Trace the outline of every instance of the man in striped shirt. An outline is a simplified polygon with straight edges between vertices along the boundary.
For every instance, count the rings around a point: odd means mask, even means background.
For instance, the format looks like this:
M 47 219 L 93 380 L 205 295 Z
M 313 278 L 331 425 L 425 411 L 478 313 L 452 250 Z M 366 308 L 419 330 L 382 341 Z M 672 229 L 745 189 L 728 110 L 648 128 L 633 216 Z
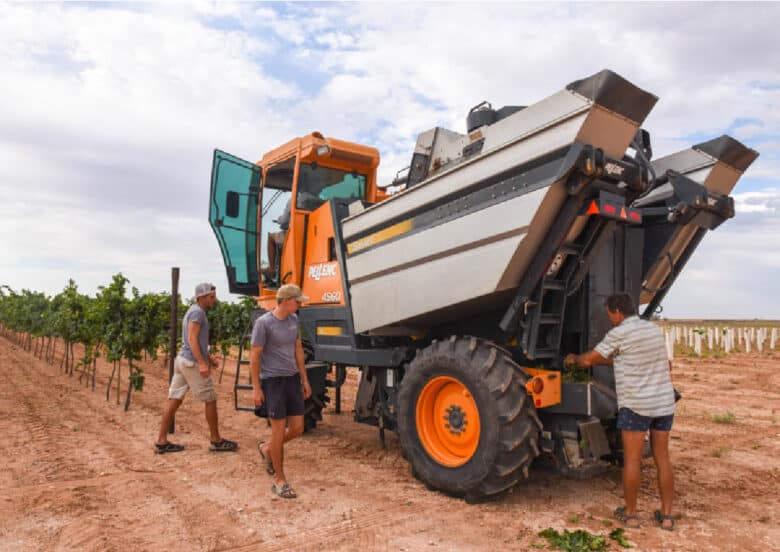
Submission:
M 641 462 L 645 436 L 649 429 L 654 460 L 657 468 L 661 507 L 654 515 L 655 521 L 661 528 L 671 530 L 675 527 L 671 512 L 673 493 L 673 475 L 668 448 L 675 407 L 675 401 L 666 346 L 661 329 L 653 323 L 638 317 L 631 298 L 628 294 L 622 293 L 608 297 L 605 305 L 608 318 L 614 326 L 594 349 L 581 355 L 568 354 L 564 362 L 571 366 L 613 365 L 618 406 L 617 428 L 621 430 L 624 454 L 623 481 L 625 505 L 615 510 L 616 517 L 629 527 L 639 527 L 636 511 L 637 497 L 641 480 Z

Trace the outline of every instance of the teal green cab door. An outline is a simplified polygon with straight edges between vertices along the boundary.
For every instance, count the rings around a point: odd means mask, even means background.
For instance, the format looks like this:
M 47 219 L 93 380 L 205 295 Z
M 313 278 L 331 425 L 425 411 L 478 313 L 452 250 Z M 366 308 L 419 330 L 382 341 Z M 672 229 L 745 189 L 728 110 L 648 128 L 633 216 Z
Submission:
M 261 192 L 262 171 L 261 167 L 219 150 L 215 150 L 214 155 L 211 179 L 209 222 L 218 240 L 226 269 L 230 293 L 259 296 L 258 239 L 260 232 L 258 213 L 258 204 Z

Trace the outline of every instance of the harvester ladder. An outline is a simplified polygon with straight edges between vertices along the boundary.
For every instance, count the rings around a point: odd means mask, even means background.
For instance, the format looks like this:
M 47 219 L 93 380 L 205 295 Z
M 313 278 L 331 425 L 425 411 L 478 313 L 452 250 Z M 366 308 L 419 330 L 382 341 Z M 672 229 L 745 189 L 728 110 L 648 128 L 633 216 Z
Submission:
M 522 347 L 528 359 L 553 359 L 558 356 L 562 336 L 567 297 L 578 289 L 587 271 L 591 259 L 598 249 L 604 237 L 609 236 L 615 223 L 611 220 L 596 216 L 590 216 L 585 227 L 574 241 L 560 246 L 548 271 L 536 287 L 526 305 L 525 315 L 520 319 L 523 330 Z
M 234 385 L 234 402 L 235 410 L 254 411 L 254 405 L 239 405 L 239 391 L 251 391 L 253 388 L 251 382 L 251 374 L 247 369 L 246 383 L 241 383 L 241 370 L 242 366 L 248 366 L 250 362 L 249 357 L 251 347 L 252 323 L 242 336 L 240 341 Z

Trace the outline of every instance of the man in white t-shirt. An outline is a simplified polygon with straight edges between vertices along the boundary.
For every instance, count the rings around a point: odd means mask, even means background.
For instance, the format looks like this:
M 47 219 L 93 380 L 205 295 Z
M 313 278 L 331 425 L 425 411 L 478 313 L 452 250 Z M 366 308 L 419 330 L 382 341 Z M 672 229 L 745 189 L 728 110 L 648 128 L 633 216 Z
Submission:
M 668 448 L 675 407 L 674 389 L 671 380 L 671 369 L 663 333 L 656 324 L 638 317 L 632 299 L 628 294 L 620 293 L 608 297 L 605 305 L 608 318 L 614 326 L 594 349 L 581 355 L 569 354 L 564 361 L 567 366 L 613 365 L 618 406 L 617 428 L 621 430 L 624 457 L 623 482 L 625 505 L 615 509 L 615 516 L 629 528 L 640 527 L 636 510 L 637 498 L 641 480 L 641 463 L 645 437 L 649 429 L 654 460 L 657 467 L 661 509 L 654 512 L 654 520 L 661 529 L 674 530 L 674 519 L 671 514 L 673 494 L 673 474 Z

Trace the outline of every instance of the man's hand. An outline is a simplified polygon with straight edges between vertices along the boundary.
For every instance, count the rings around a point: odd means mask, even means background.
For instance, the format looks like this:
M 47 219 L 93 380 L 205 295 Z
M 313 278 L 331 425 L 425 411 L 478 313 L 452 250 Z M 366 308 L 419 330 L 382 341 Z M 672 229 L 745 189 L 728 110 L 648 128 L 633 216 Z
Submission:
M 302 383 L 304 396 L 304 399 L 308 399 L 311 395 L 312 394 L 310 385 L 308 381 L 309 380 L 307 380 Z
M 565 357 L 564 364 L 567 367 L 577 367 L 578 365 L 578 355 L 574 354 L 575 353 L 570 353 Z
M 264 396 L 263 392 L 259 387 L 255 387 L 254 389 L 253 387 L 253 399 L 255 406 L 259 406 L 263 404 L 264 402 Z
M 209 376 L 210 372 L 210 370 L 208 365 L 205 361 L 200 363 L 199 364 L 199 374 L 203 377 L 205 378 Z

